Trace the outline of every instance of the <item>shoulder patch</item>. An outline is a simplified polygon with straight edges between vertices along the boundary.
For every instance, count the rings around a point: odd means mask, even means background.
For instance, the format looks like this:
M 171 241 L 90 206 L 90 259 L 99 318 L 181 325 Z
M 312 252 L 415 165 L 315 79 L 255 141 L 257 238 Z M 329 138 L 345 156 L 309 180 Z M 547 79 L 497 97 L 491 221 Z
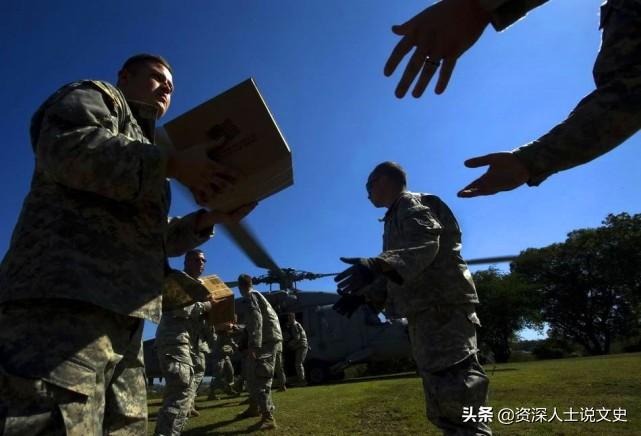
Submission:
M 123 107 L 125 103 L 123 95 L 112 85 L 102 81 L 94 80 L 86 81 L 99 90 L 109 98 L 107 102 L 111 105 L 111 109 L 116 111 L 121 114 L 123 111 Z

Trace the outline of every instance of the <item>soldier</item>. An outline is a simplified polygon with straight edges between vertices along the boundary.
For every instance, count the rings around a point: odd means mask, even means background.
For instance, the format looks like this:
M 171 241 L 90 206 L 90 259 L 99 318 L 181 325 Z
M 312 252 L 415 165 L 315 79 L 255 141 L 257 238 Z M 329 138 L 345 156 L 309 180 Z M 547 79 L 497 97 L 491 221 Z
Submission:
M 198 333 L 202 328 L 203 316 L 211 310 L 215 301 L 211 294 L 206 302 L 198 302 L 179 308 L 164 310 L 156 335 L 155 343 L 162 373 L 166 381 L 163 397 L 163 403 L 159 413 L 154 435 L 173 436 L 180 435 L 192 408 L 196 366 L 194 362 L 193 341 L 198 339 Z
M 213 372 L 213 377 L 210 383 L 208 400 L 217 400 L 216 389 L 221 389 L 229 395 L 238 395 L 233 386 L 234 384 L 234 368 L 230 357 L 239 349 L 234 339 L 235 332 L 238 328 L 235 324 L 230 323 L 227 328 L 217 333 L 217 339 L 214 345 L 211 356 Z
M 207 363 L 207 357 L 215 345 L 216 339 L 214 328 L 210 326 L 206 319 L 202 319 L 200 323 L 200 329 L 196 333 L 196 340 L 192 342 L 192 350 L 191 354 L 194 371 L 194 375 L 191 383 L 190 398 L 189 416 L 196 417 L 200 415 L 198 411 L 195 403 L 199 388 L 205 375 Z
M 284 368 L 283 352 L 282 347 L 282 342 L 280 347 L 276 350 L 275 365 L 275 377 L 278 381 L 278 390 L 281 392 L 286 392 L 287 388 L 286 383 L 287 385 L 287 379 Z
M 341 313 L 351 315 L 364 301 L 379 309 L 384 305 L 389 316 L 407 317 L 411 344 L 418 371 L 423 380 L 427 418 L 448 435 L 491 435 L 490 429 L 484 423 L 462 422 L 463 407 L 472 407 L 476 410 L 485 405 L 489 381 L 477 359 L 476 326 L 480 325 L 474 307 L 479 302 L 471 275 L 461 256 L 461 233 L 456 220 L 449 208 L 437 196 L 406 191 L 406 174 L 397 163 L 385 162 L 378 165 L 369 176 L 366 187 L 373 206 L 388 208 L 384 220 L 383 252 L 374 258 L 340 258 L 352 266 L 337 276 L 339 293 L 343 295 L 334 308 Z
M 249 358 L 247 353 L 248 345 L 248 338 L 246 326 L 237 324 L 238 328 L 236 338 L 236 342 L 238 345 L 238 354 L 241 370 L 236 381 L 235 388 L 239 393 L 246 391 L 248 392 L 247 381 L 247 377 Z M 249 398 L 247 398 L 245 402 L 249 403 Z
M 513 189 L 525 183 L 536 187 L 552 174 L 586 163 L 618 146 L 641 129 L 641 0 L 608 0 L 601 8 L 602 44 L 593 69 L 596 89 L 580 101 L 568 118 L 539 139 L 509 152 L 494 153 L 466 160 L 465 165 L 472 168 L 490 165 L 487 172 L 459 192 L 460 198 L 492 194 Z M 496 30 L 503 30 L 547 0 L 442 0 L 426 9 L 402 25 L 392 27 L 393 32 L 403 37 L 385 64 L 385 75 L 391 75 L 405 55 L 414 47 L 416 48 L 396 89 L 396 95 L 400 98 L 404 96 L 419 71 L 420 75 L 413 91 L 414 97 L 420 97 L 436 71 L 440 67 L 439 79 L 435 89 L 437 94 L 444 92 L 458 58 L 478 40 L 486 26 L 491 23 Z
M 252 288 L 252 280 L 250 276 L 243 274 L 238 277 L 238 286 L 247 306 L 246 327 L 248 339 L 248 348 L 246 352 L 249 359 L 247 371 L 248 390 L 250 395 L 250 403 L 248 409 L 237 416 L 243 418 L 261 415 L 261 429 L 266 430 L 277 428 L 273 414 L 275 407 L 272 400 L 271 391 L 271 386 L 274 374 L 275 358 L 279 348 L 282 347 L 282 336 L 278 316 L 264 296 Z
M 85 81 L 68 84 L 49 97 L 33 116 L 30 133 L 36 162 L 31 186 L 0 269 L 0 427 L 8 434 L 35 434 L 41 431 L 72 434 L 99 434 L 119 431 L 145 435 L 147 412 L 142 343 L 143 318 L 158 322 L 161 310 L 160 299 L 166 256 L 178 256 L 209 239 L 216 222 L 240 220 L 254 205 L 228 215 L 201 210 L 168 223 L 167 217 L 170 201 L 168 177 L 174 178 L 204 196 L 228 187 L 232 173 L 207 157 L 207 146 L 178 151 L 153 144 L 154 122 L 168 110 L 173 89 L 172 72 L 167 61 L 158 56 L 144 54 L 127 59 L 119 73 L 117 87 L 102 81 Z
M 191 355 L 194 373 L 191 383 L 190 394 L 190 399 L 189 416 L 199 416 L 195 403 L 199 387 L 204 377 L 206 369 L 206 355 L 210 353 L 215 343 L 215 335 L 214 328 L 210 326 L 206 319 L 202 318 L 194 332 L 195 337 L 191 339 Z M 184 263 L 184 272 L 192 278 L 202 282 L 199 278 L 204 270 L 204 267 L 207 261 L 201 249 L 190 250 L 185 256 Z
M 286 333 L 286 344 L 287 348 L 295 352 L 295 367 L 298 380 L 298 385 L 306 385 L 305 377 L 304 362 L 309 348 L 306 334 L 304 329 L 300 323 L 296 321 L 295 314 L 291 312 L 287 314 L 288 318 Z

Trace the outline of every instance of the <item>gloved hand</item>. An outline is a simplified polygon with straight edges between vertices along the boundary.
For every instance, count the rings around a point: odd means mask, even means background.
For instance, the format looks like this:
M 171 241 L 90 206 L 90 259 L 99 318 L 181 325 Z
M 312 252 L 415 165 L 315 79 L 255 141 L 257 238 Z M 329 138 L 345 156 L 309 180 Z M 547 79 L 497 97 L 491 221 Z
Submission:
M 354 293 L 358 290 L 374 281 L 375 278 L 382 272 L 376 258 L 347 258 L 341 257 L 340 260 L 344 262 L 353 265 L 333 278 L 338 284 L 337 291 L 339 295 L 350 295 Z
M 361 296 L 344 295 L 333 305 L 333 309 L 338 313 L 349 318 L 353 315 L 353 314 L 361 305 L 365 303 L 365 298 Z

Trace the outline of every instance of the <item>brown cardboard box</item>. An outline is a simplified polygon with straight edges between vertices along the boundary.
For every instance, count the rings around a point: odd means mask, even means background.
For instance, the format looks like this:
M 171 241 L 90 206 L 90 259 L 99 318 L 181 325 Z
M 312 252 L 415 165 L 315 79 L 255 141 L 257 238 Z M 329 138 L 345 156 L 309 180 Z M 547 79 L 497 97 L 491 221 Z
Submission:
M 209 314 L 209 323 L 214 326 L 218 330 L 224 330 L 228 328 L 227 325 L 235 320 L 235 306 L 233 291 L 219 278 L 215 275 L 201 277 L 200 281 L 194 279 L 182 271 L 176 270 L 172 270 L 165 278 L 163 294 L 163 310 L 169 310 L 181 307 L 201 301 L 205 301 L 209 294 L 214 294 L 216 302 Z
M 198 301 L 205 301 L 208 293 L 208 289 L 204 287 L 202 283 L 194 279 L 182 271 L 176 270 L 172 270 L 165 276 L 163 294 L 163 310 L 165 311 L 185 306 Z
M 209 313 L 209 322 L 219 331 L 226 330 L 229 323 L 233 323 L 235 319 L 235 301 L 233 291 L 216 275 L 201 277 L 202 282 L 209 292 L 214 295 L 217 302 Z
M 228 212 L 248 203 L 264 199 L 293 184 L 292 158 L 290 149 L 253 80 L 249 79 L 196 107 L 166 124 L 156 132 L 156 142 L 163 144 L 170 144 L 179 149 L 207 143 L 218 144 L 211 157 L 221 163 L 242 173 L 246 177 L 237 183 L 232 189 L 209 200 L 207 206 L 212 209 Z

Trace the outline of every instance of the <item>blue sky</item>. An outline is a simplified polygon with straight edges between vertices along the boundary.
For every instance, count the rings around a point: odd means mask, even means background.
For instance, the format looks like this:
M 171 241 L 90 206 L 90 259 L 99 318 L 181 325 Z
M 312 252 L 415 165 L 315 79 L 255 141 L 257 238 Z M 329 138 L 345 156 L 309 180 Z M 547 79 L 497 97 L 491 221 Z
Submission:
M 383 76 L 382 68 L 397 39 L 389 27 L 405 21 L 427 5 L 420 1 L 343 0 L 205 1 L 170 2 L 166 1 L 61 2 L 4 0 L 0 5 L 0 92 L 4 106 L 0 123 L 3 139 L 0 151 L 2 209 L 0 213 L 0 251 L 5 252 L 30 181 L 34 161 L 28 139 L 29 118 L 42 101 L 62 84 L 86 77 L 114 81 L 117 69 L 128 56 L 141 51 L 163 54 L 173 65 L 176 90 L 166 121 L 251 76 L 255 79 L 293 151 L 295 185 L 260 204 L 247 221 L 281 266 L 317 272 L 336 272 L 343 269 L 338 256 L 372 256 L 380 251 L 382 227 L 377 220 L 385 211 L 374 209 L 366 199 L 364 184 L 369 171 L 382 160 L 396 160 L 408 170 L 410 190 L 436 193 L 448 203 L 462 224 L 465 258 L 511 254 L 563 240 L 567 232 L 577 228 L 597 226 L 608 213 L 640 212 L 639 135 L 595 162 L 555 176 L 537 188 L 523 188 L 488 198 L 458 199 L 455 193 L 482 172 L 464 168 L 464 159 L 496 150 L 508 150 L 539 137 L 567 115 L 579 99 L 593 89 L 591 68 L 599 46 L 598 15 L 599 0 L 553 0 L 501 34 L 488 27 L 480 42 L 460 61 L 446 94 L 438 97 L 429 92 L 421 99 L 396 100 L 393 93 L 400 72 L 390 79 Z M 240 272 L 261 274 L 225 236 L 218 235 L 203 246 L 209 260 L 206 271 L 232 281 Z M 195 206 L 175 189 L 172 215 L 189 213 Z M 334 290 L 332 280 L 300 283 L 301 289 Z M 144 337 L 153 336 L 154 326 L 148 325 Z M 171 262 L 180 268 L 181 258 Z

